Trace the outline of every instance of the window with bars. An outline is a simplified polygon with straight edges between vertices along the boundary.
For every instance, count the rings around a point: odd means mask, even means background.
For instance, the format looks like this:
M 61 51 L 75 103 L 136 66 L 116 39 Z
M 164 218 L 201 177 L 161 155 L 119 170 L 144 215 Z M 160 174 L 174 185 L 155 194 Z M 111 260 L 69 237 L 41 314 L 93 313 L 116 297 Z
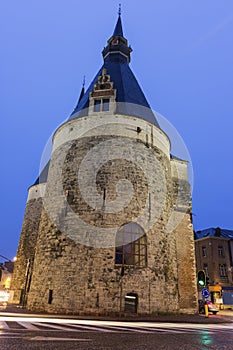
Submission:
M 146 266 L 147 262 L 147 242 L 146 235 L 143 229 L 138 224 L 134 223 L 129 223 L 122 226 L 118 231 L 116 235 L 115 248 L 115 264 L 123 265 L 127 265 Z

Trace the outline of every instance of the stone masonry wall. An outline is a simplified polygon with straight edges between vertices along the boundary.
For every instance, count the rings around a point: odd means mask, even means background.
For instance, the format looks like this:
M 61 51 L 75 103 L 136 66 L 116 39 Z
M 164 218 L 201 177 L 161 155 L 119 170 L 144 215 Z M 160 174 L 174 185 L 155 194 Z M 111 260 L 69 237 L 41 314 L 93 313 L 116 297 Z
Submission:
M 176 216 L 174 209 L 180 194 L 174 181 L 174 169 L 171 169 L 169 143 L 166 136 L 157 128 L 142 120 L 125 116 L 111 116 L 109 124 L 100 115 L 66 123 L 55 133 L 53 150 L 40 222 L 31 284 L 26 307 L 31 310 L 75 314 L 102 314 L 119 313 L 123 311 L 126 293 L 137 293 L 139 301 L 138 314 L 144 314 L 162 312 L 194 311 L 195 297 L 193 289 L 195 262 L 192 258 L 193 249 L 192 226 L 189 215 L 184 214 L 184 219 L 175 231 L 167 229 L 172 227 L 172 221 Z M 119 228 L 129 222 L 134 222 L 142 227 L 147 237 L 147 266 L 125 266 L 123 274 L 121 266 L 115 264 L 115 237 Z M 182 280 L 184 272 L 189 285 L 183 284 Z M 182 201 L 188 188 L 180 186 L 184 189 L 181 195 Z M 139 125 L 142 131 L 137 132 Z
M 41 213 L 42 209 L 42 199 L 41 197 L 35 198 L 28 201 L 26 206 L 23 224 L 18 247 L 17 254 L 17 259 L 15 263 L 11 286 L 11 297 L 9 302 L 14 304 L 18 304 L 22 302 L 23 293 L 27 288 L 30 282 L 31 274 L 33 269 L 33 265 L 35 250 L 37 239 Z M 27 282 L 26 279 L 26 274 L 27 276 Z
M 50 222 L 45 212 L 42 213 L 42 222 L 47 228 L 40 236 L 38 240 L 37 253 L 34 265 L 34 272 L 28 302 L 28 309 L 36 311 L 45 311 L 53 313 L 84 314 L 116 314 L 124 310 L 124 298 L 127 293 L 138 293 L 139 303 L 138 313 L 143 314 L 161 312 L 174 312 L 179 310 L 178 299 L 176 257 L 173 250 L 169 251 L 168 247 L 171 243 L 166 235 L 161 233 L 161 227 L 154 227 L 154 230 L 148 233 L 148 266 L 144 268 L 135 266 L 125 267 L 124 277 L 121 277 L 121 267 L 115 264 L 115 249 L 93 248 L 76 243 L 57 230 Z M 49 297 L 49 290 L 53 290 L 53 299 L 51 304 L 48 303 Z M 120 311 L 120 299 L 122 295 L 122 308 Z
M 190 219 L 190 213 L 186 213 L 182 218 L 182 220 L 176 229 L 177 260 L 178 266 L 178 276 L 179 298 L 179 302 L 181 311 L 186 312 L 192 313 L 197 312 L 197 293 L 196 270 L 196 265 L 194 243 L 194 239 L 193 228 Z M 177 215 L 181 215 L 178 212 Z

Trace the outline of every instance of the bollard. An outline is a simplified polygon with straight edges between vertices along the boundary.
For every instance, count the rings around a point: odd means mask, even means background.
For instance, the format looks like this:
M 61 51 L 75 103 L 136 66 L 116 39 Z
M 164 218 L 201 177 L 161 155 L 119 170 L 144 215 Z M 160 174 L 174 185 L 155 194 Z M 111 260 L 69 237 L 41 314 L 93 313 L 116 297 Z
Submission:
M 208 306 L 206 300 L 205 301 L 204 307 L 205 311 L 205 317 L 209 318 L 207 317 L 209 317 Z

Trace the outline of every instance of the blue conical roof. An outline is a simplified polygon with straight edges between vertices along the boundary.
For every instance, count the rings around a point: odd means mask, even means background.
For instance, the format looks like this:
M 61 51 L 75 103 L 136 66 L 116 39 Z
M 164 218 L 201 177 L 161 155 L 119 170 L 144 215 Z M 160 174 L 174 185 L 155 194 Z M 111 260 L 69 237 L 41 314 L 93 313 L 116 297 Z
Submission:
M 123 31 L 122 26 L 121 17 L 119 14 L 118 20 L 113 33 L 113 36 L 122 36 L 123 38 Z
M 116 96 L 117 108 L 116 113 L 135 116 L 145 120 L 159 127 L 159 125 L 141 88 L 129 65 L 130 59 L 130 54 L 132 50 L 127 41 L 123 35 L 122 23 L 120 13 L 114 30 L 113 35 L 108 41 L 108 45 L 104 49 L 102 53 L 103 54 L 104 62 L 102 66 L 99 70 L 85 93 L 83 86 L 77 105 L 69 118 L 69 120 L 88 115 L 89 100 L 90 92 L 94 90 L 94 85 L 98 82 L 98 78 L 102 73 L 104 67 L 106 70 L 106 74 L 110 75 L 110 79 L 113 83 L 113 87 L 116 91 Z M 48 163 L 35 183 L 36 184 L 43 182 L 46 182 L 49 167 L 49 163 Z
M 74 118 L 83 116 L 87 114 L 89 105 L 89 98 L 90 92 L 94 89 L 94 85 L 98 82 L 98 78 L 101 74 L 104 67 L 108 75 L 110 75 L 110 80 L 114 83 L 113 88 L 116 89 L 116 94 L 117 108 L 116 113 L 131 115 L 147 120 L 149 122 L 158 126 L 156 119 L 146 99 L 144 94 L 137 81 L 132 71 L 127 63 L 119 62 L 115 62 L 111 60 L 106 60 L 98 72 L 82 98 L 74 110 L 69 119 L 74 119 Z
M 158 123 L 140 86 L 129 65 L 130 59 L 130 54 L 132 50 L 127 41 L 123 36 L 121 16 L 119 15 L 114 31 L 113 36 L 108 40 L 108 44 L 104 49 L 102 53 L 103 54 L 104 62 L 102 66 L 96 75 L 85 93 L 73 111 L 69 119 L 72 119 L 83 116 L 88 114 L 89 100 L 90 92 L 94 90 L 94 86 L 98 81 L 98 79 L 104 67 L 106 70 L 106 74 L 110 75 L 110 79 L 113 84 L 113 88 L 116 89 L 116 96 L 117 108 L 116 113 L 132 115 L 143 119 L 159 127 Z

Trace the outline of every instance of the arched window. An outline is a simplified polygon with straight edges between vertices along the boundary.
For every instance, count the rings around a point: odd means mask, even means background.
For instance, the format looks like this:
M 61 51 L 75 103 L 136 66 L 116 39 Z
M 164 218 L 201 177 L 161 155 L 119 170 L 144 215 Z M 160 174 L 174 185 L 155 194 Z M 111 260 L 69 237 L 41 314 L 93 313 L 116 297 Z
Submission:
M 143 229 L 137 224 L 132 222 L 121 226 L 116 235 L 115 248 L 115 264 L 123 265 L 127 265 L 146 266 L 147 260 L 147 246 L 146 235 Z

